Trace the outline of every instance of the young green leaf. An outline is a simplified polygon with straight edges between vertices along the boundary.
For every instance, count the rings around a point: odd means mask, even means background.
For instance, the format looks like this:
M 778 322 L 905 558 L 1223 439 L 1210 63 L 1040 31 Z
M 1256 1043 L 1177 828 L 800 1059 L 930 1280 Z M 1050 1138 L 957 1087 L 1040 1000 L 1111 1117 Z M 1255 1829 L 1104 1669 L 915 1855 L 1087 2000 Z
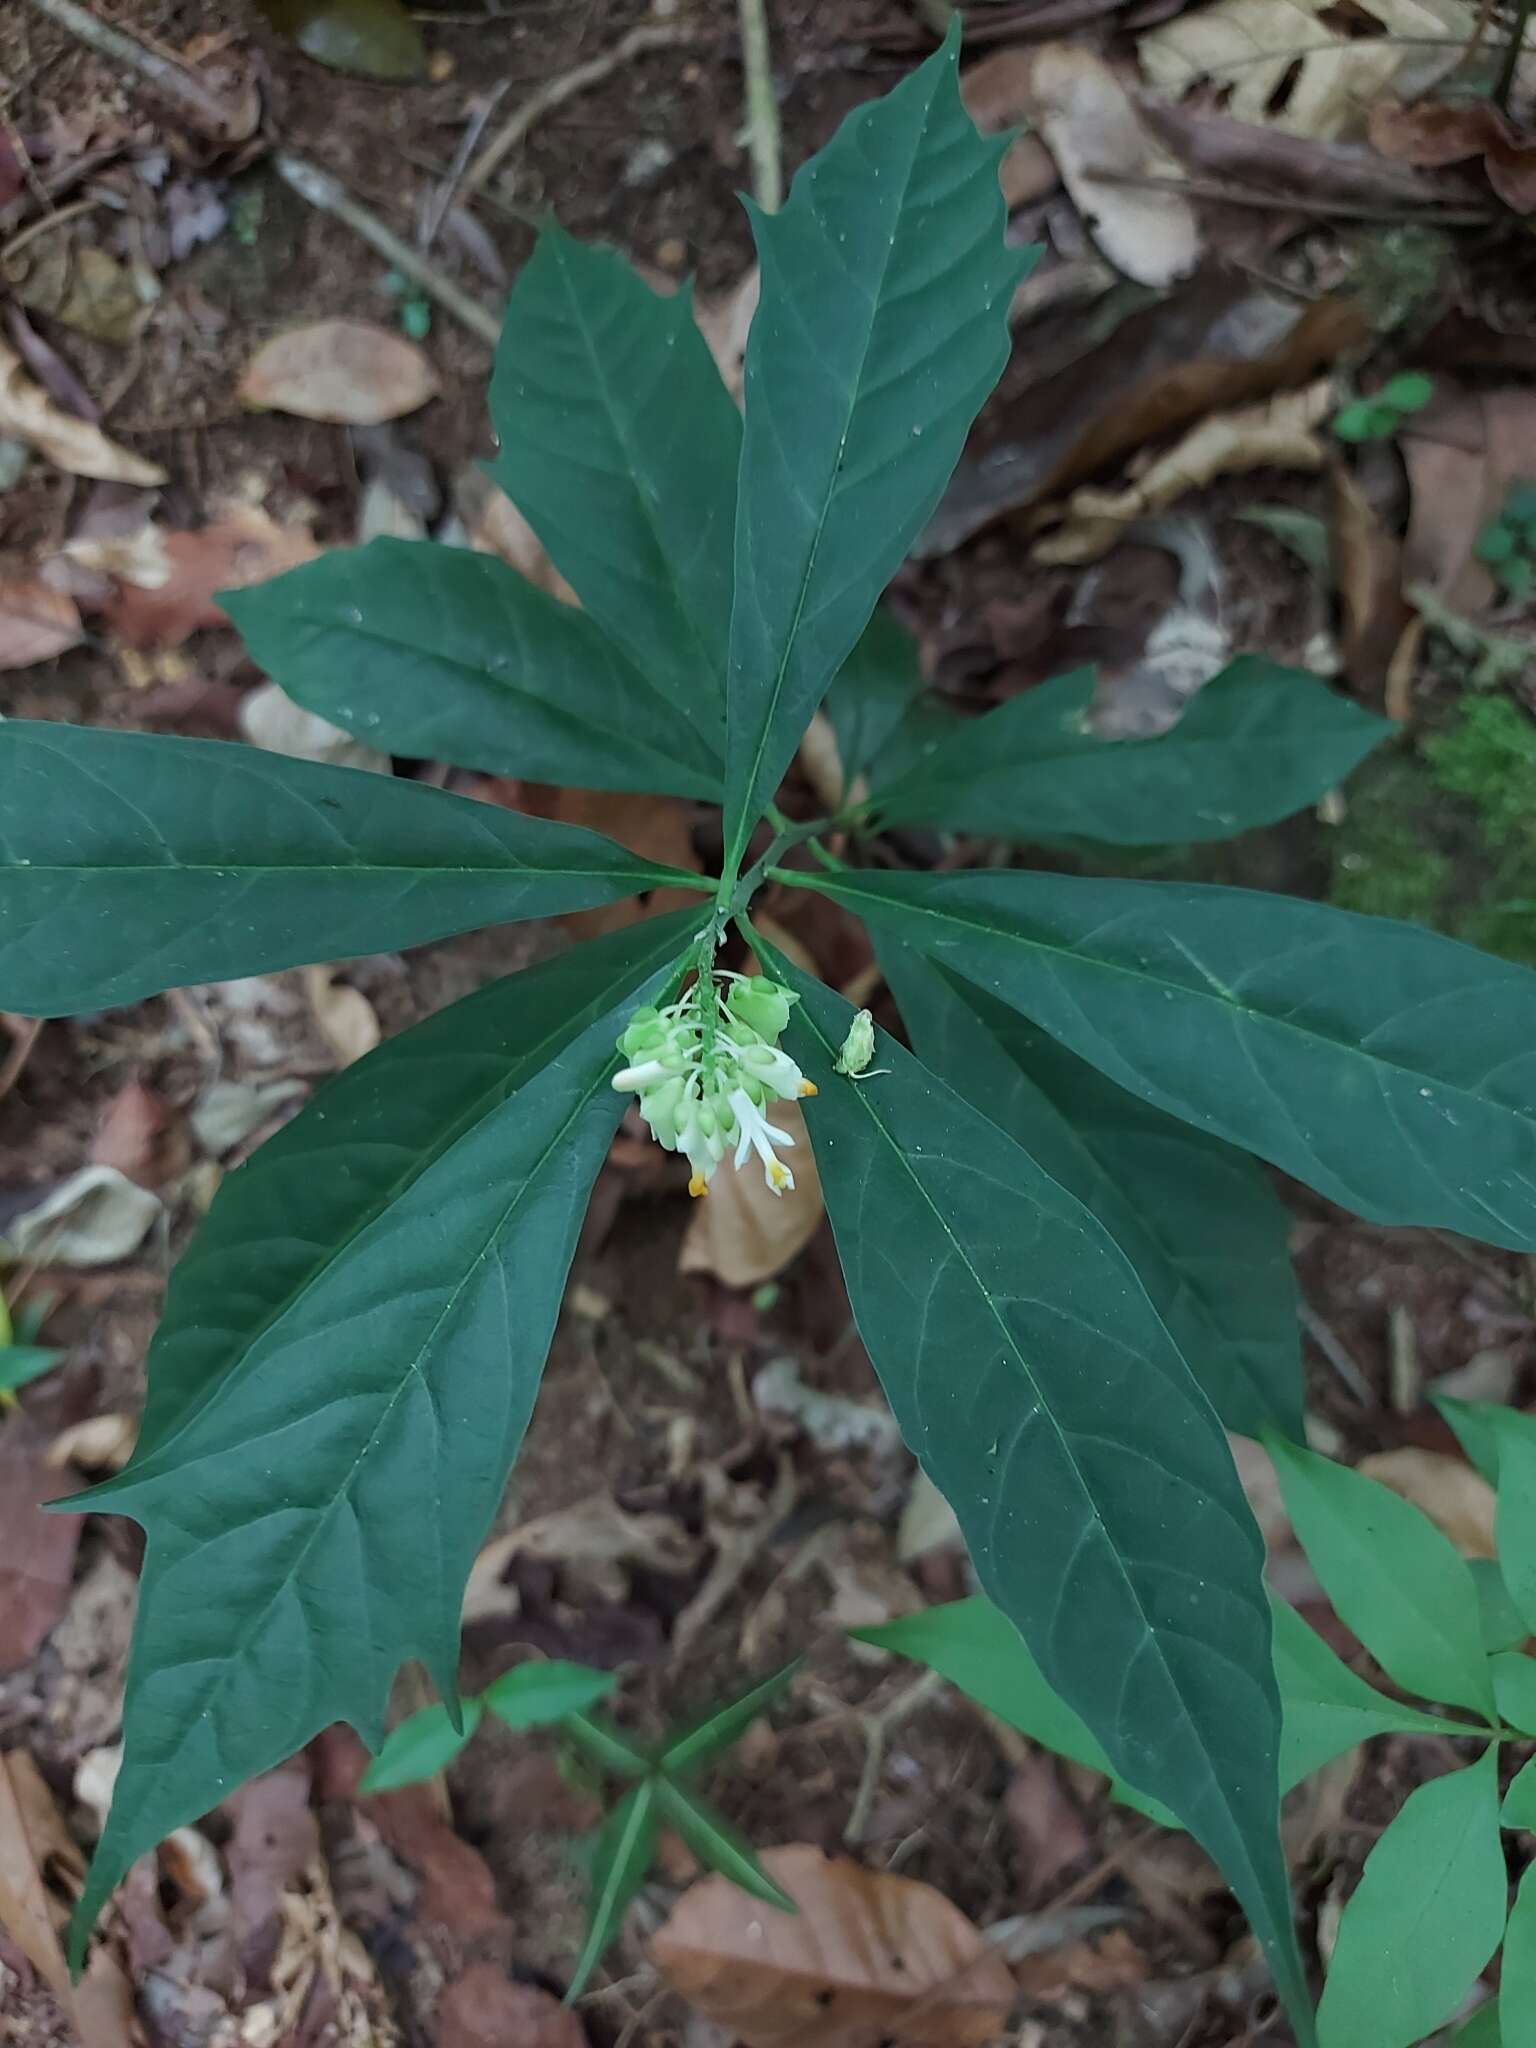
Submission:
M 1498 1459 L 1495 1536 L 1502 1574 L 1513 1605 L 1532 1631 L 1536 1633 L 1536 1419 L 1510 1408 L 1496 1407 L 1488 1418 L 1497 1433 Z
M 1501 1404 L 1464 1401 L 1430 1391 L 1430 1398 L 1454 1432 L 1469 1461 L 1491 1485 L 1497 1488 L 1499 1481 L 1500 1416 Z
M 1024 262 L 1004 241 L 1005 212 L 995 167 L 1007 142 L 980 138 L 958 95 L 958 23 L 940 50 L 885 97 L 850 114 L 829 145 L 801 169 L 779 214 L 753 214 L 763 284 L 745 358 L 745 424 L 736 515 L 734 596 L 729 641 L 726 863 L 732 873 L 822 697 L 864 630 L 878 597 L 943 491 L 975 414 L 1008 360 L 1007 309 Z
M 648 1777 L 633 1786 L 610 1812 L 599 1829 L 593 1847 L 589 1879 L 589 1924 L 587 1936 L 566 1994 L 567 2005 L 581 1993 L 608 1944 L 616 1936 L 625 1911 L 640 1889 L 655 1851 L 658 1828 L 657 1797 L 658 1781 Z
M 498 558 L 432 543 L 382 537 L 359 549 L 336 549 L 267 583 L 220 596 L 255 660 L 297 703 L 384 751 L 552 783 L 719 799 L 722 767 L 700 724 L 633 666 L 588 615 L 547 595 Z
M 1004 1613 L 988 1599 L 974 1598 L 927 1608 L 883 1624 L 849 1630 L 851 1636 L 908 1657 L 932 1669 L 1007 1724 L 1060 1756 L 1114 1778 L 1114 1768 L 1094 1734 L 1048 1683 L 1021 1635 Z M 1116 1779 L 1116 1796 L 1166 1827 L 1181 1826 L 1172 1811 Z
M 1284 818 L 1318 800 L 1396 729 L 1307 674 L 1254 655 L 1235 661 L 1196 694 L 1174 729 L 1156 738 L 1104 739 L 1088 725 L 1095 675 L 1083 669 L 1022 693 L 982 717 L 954 719 L 948 736 L 889 788 L 875 788 L 874 809 L 881 823 L 930 825 L 1036 843 L 1072 838 L 1133 846 L 1218 839 Z
M 582 1712 L 616 1689 L 617 1675 L 557 1659 L 524 1662 L 509 1669 L 492 1682 L 481 1696 L 485 1707 L 511 1729 L 523 1729 L 563 1720 L 567 1716 Z
M 327 1722 L 349 1719 L 377 1744 L 388 1685 L 404 1659 L 420 1658 L 450 1706 L 455 1698 L 461 1593 L 532 1406 L 587 1195 L 623 1108 L 611 1085 L 615 1036 L 636 1003 L 671 984 L 687 918 L 648 922 L 501 982 L 430 1018 L 346 1070 L 221 1189 L 201 1233 L 175 1270 L 149 1366 L 150 1396 L 136 1458 L 90 1500 L 141 1521 L 149 1537 L 127 1693 L 124 1766 L 76 1923 L 77 1951 L 104 1896 L 131 1861 L 175 1826 L 212 1808 L 236 1783 L 288 1757 Z
M 1093 1213 L 1131 1263 L 1186 1363 L 1227 1427 L 1256 1437 L 1271 1424 L 1298 1438 L 1302 1427 L 1299 1329 L 1286 1214 L 1263 1171 L 1254 1161 L 1130 1096 L 1006 1007 L 904 946 L 883 940 L 879 958 L 919 1056 L 1030 1153 L 1039 1165 Z
M 1473 1558 L 1466 1560 L 1478 1593 L 1480 1634 L 1485 1651 L 1491 1656 L 1518 1648 L 1531 1632 L 1513 1605 L 1497 1562 L 1492 1559 Z
M 21 1344 L 0 1344 L 0 1393 L 14 1392 L 49 1370 L 66 1354 L 60 1349 Z
M 1334 1200 L 1376 1221 L 1438 1225 L 1518 1249 L 1536 1249 L 1536 974 L 1420 928 L 1289 898 L 1209 885 L 1106 881 L 1023 871 L 943 874 L 775 871 L 913 944 L 1029 1016 L 1127 1090 L 1215 1135 L 1269 1159 Z
M 462 1725 L 456 1729 L 445 1705 L 434 1703 L 409 1716 L 392 1731 L 360 1781 L 359 1789 L 365 1793 L 381 1792 L 424 1781 L 445 1768 L 462 1750 L 479 1725 L 483 1711 L 483 1700 L 470 1696 L 462 1700 Z
M 773 1881 L 763 1868 L 752 1845 L 712 1805 L 691 1789 L 663 1777 L 656 1780 L 656 1796 L 659 1812 L 707 1867 L 720 1873 L 747 1893 L 782 1911 L 793 1914 L 799 1910 L 794 1900 Z
M 20 721 L 0 722 L 0 1005 L 25 1014 L 66 1014 L 127 1003 L 170 987 L 417 944 L 454 932 L 605 903 L 666 882 L 697 886 L 699 879 L 654 866 L 597 834 L 364 771 L 288 759 L 248 745 Z
M 1277 1832 L 1279 1715 L 1259 1541 L 1216 1416 L 1193 1382 L 1124 1257 L 1085 1207 L 1048 1177 L 1022 1148 L 884 1034 L 876 1044 L 885 1078 L 845 1079 L 834 1062 L 855 1013 L 843 1000 L 775 955 L 773 971 L 801 996 L 787 1035 L 792 1054 L 821 1092 L 807 1118 L 854 1314 L 905 1438 L 959 1518 L 980 1582 L 1020 1630 L 1047 1680 L 1090 1727 L 1119 1776 L 1171 1808 L 1221 1865 L 1265 1946 L 1298 2028 L 1308 2013 Z
M 651 1759 L 620 1733 L 606 1717 L 587 1710 L 568 1713 L 562 1720 L 562 1731 L 573 1745 L 604 1770 L 618 1776 L 632 1778 L 645 1776 L 651 1770 Z
M 691 291 L 657 295 L 614 251 L 582 245 L 551 224 L 544 229 L 510 296 L 490 390 L 490 412 L 501 446 L 491 471 L 522 512 L 595 621 L 672 703 L 695 721 L 711 754 L 723 752 L 725 663 L 732 593 L 732 551 L 741 420 L 692 317 Z
M 1507 1828 L 1536 1833 L 1536 1758 L 1531 1758 L 1519 1771 L 1508 1787 L 1501 1809 L 1501 1824 Z
M 1507 1725 L 1529 1735 L 1536 1735 L 1536 1658 L 1514 1651 L 1502 1651 L 1490 1657 L 1490 1670 L 1498 1716 Z
M 787 1686 L 801 1665 L 798 1659 L 785 1666 L 738 1699 L 708 1715 L 695 1726 L 668 1739 L 658 1759 L 657 1769 L 672 1778 L 687 1772 L 734 1743 Z
M 1375 1690 L 1351 1670 L 1287 1602 L 1272 1600 L 1276 1668 L 1282 1702 L 1281 1785 L 1286 1791 L 1328 1762 L 1373 1736 L 1387 1733 L 1436 1734 L 1477 1738 L 1487 1730 L 1408 1707 Z
M 1287 1510 L 1305 1552 L 1339 1616 L 1399 1684 L 1427 1699 L 1452 1701 L 1492 1715 L 1495 1700 L 1481 1641 L 1475 1588 L 1462 1558 L 1441 1531 L 1419 1510 L 1380 1483 L 1326 1457 L 1272 1436 L 1269 1440 Z
M 1410 2048 L 1454 2014 L 1497 1947 L 1505 1925 L 1507 1881 L 1497 1813 L 1497 1751 L 1491 1747 L 1477 1763 L 1439 1777 L 1413 1791 L 1368 1857 L 1360 1883 L 1343 1912 L 1318 2015 L 1320 2048 Z

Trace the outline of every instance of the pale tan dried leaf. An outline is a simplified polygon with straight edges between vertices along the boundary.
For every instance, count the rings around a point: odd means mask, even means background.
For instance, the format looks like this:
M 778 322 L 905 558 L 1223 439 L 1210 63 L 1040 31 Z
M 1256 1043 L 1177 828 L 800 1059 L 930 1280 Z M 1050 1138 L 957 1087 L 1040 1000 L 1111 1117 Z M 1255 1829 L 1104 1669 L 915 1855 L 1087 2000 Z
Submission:
M 165 1210 L 160 1198 L 108 1165 L 86 1165 L 74 1172 L 7 1225 L 7 1236 L 14 1251 L 23 1257 L 80 1267 L 112 1264 L 133 1254 Z
M 1072 564 L 1096 560 L 1114 546 L 1128 524 L 1162 510 L 1223 475 L 1260 468 L 1312 471 L 1322 467 L 1327 453 L 1315 431 L 1333 408 L 1332 380 L 1324 378 L 1300 391 L 1283 393 L 1263 403 L 1211 415 L 1169 449 L 1154 458 L 1136 482 L 1116 492 L 1086 486 L 1073 493 L 1066 506 L 1066 523 L 1034 548 L 1034 559 L 1043 563 Z
M 239 383 L 237 396 L 248 406 L 326 422 L 371 426 L 415 411 L 438 393 L 440 380 L 424 352 L 404 337 L 367 322 L 336 317 L 278 335 L 259 350 Z
M 799 1107 L 783 1101 L 772 1106 L 771 1121 L 795 1141 L 789 1159 L 796 1185 L 780 1196 L 767 1187 L 761 1165 L 754 1156 L 738 1171 L 727 1159 L 710 1181 L 708 1194 L 693 1205 L 679 1257 L 679 1272 L 709 1274 L 732 1288 L 750 1288 L 781 1273 L 813 1237 L 825 1212 L 820 1182 Z
M 574 607 L 580 604 L 575 590 L 557 571 L 527 520 L 506 494 L 475 464 L 468 465 L 455 479 L 452 490 L 454 510 L 474 551 L 500 556 L 545 592 Z
M 69 1975 L 58 1934 L 67 1912 L 45 1884 L 44 1870 L 49 1860 L 66 1851 L 78 1876 L 82 1866 L 78 1851 L 66 1834 L 48 1789 L 28 1753 L 14 1749 L 0 1755 L 0 1924 L 69 2011 L 72 2002 Z
M 1453 69 L 1473 29 L 1474 11 L 1457 0 L 1363 0 L 1350 10 L 1348 30 L 1339 25 L 1342 14 L 1329 0 L 1218 0 L 1216 5 L 1191 10 L 1145 33 L 1137 45 L 1144 72 L 1155 87 L 1173 98 L 1208 80 L 1226 96 L 1225 111 L 1239 120 L 1273 123 L 1290 132 L 1328 141 L 1364 134 L 1368 107 L 1390 85 L 1411 98 Z
M 1059 42 L 1036 49 L 1028 73 L 1029 111 L 1088 230 L 1100 250 L 1123 274 L 1148 287 L 1161 288 L 1192 273 L 1200 258 L 1203 236 L 1192 204 L 1182 193 L 1167 186 L 1122 183 L 1118 180 L 1180 176 L 1178 163 L 1164 152 L 1140 118 L 1133 99 L 1112 67 L 1085 45 Z
M 215 593 L 256 585 L 315 558 L 321 551 L 307 525 L 281 525 L 259 506 L 221 499 L 208 523 L 194 530 L 167 531 L 148 524 L 133 535 L 67 544 L 65 552 L 75 561 L 114 578 L 117 588 L 99 609 L 108 628 L 131 647 L 144 650 L 180 647 L 194 632 L 227 623 L 227 615 L 215 600 Z
M 739 406 L 741 402 L 744 357 L 750 328 L 760 297 L 760 271 L 755 264 L 727 292 L 695 303 L 694 319 L 719 369 L 722 380 Z
M 587 1582 L 602 1586 L 611 1597 L 622 1598 L 627 1588 L 624 1568 L 635 1565 L 679 1577 L 696 1568 L 704 1547 L 670 1514 L 625 1511 L 609 1494 L 595 1494 L 565 1508 L 534 1519 L 487 1544 L 471 1567 L 461 1615 L 465 1623 L 517 1611 L 516 1590 L 503 1582 L 512 1559 L 523 1555 L 559 1565 Z
M 691 1887 L 653 1940 L 653 1958 L 674 1989 L 753 2048 L 869 2048 L 885 2039 L 925 2048 L 976 2048 L 1002 2031 L 1015 1992 L 1009 1968 L 958 1908 L 934 1888 L 913 1880 L 870 1872 L 845 1859 L 829 1859 L 813 1844 L 794 1844 L 762 1852 L 763 1866 L 801 1909 L 795 1917 L 767 1908 L 718 1875 Z
M 336 978 L 334 969 L 325 965 L 310 965 L 301 970 L 305 993 L 321 1034 L 344 1066 L 373 1050 L 381 1042 L 382 1032 L 376 1012 L 362 991 Z
M 69 474 L 145 487 L 163 484 L 167 479 L 165 470 L 112 442 L 96 425 L 68 413 L 28 374 L 19 356 L 9 345 L 0 341 L 0 434 L 22 441 Z
M 241 700 L 237 717 L 246 740 L 263 749 L 294 758 L 352 767 L 385 774 L 391 772 L 390 757 L 295 703 L 274 683 L 265 683 L 248 692 Z
M 1021 46 L 1001 48 L 968 68 L 961 76 L 961 95 L 967 110 L 983 134 L 1021 126 L 1030 110 L 1028 83 L 1032 52 Z M 1051 153 L 1038 136 L 1028 132 L 1015 136 L 998 168 L 1006 206 L 1011 211 L 1047 196 L 1060 182 L 1060 175 Z
M 692 841 L 690 807 L 676 797 L 562 788 L 549 793 L 547 801 L 537 806 L 543 814 L 593 830 L 615 840 L 645 860 L 699 873 L 700 863 Z M 699 900 L 692 891 L 660 887 L 643 900 L 633 897 L 593 909 L 568 913 L 562 921 L 581 939 L 598 936 L 649 916 L 662 915 Z M 530 794 L 526 808 L 536 808 Z
M 0 577 L 0 670 L 12 670 L 44 663 L 79 643 L 83 635 L 80 615 L 73 598 L 35 577 Z
M 1363 1457 L 1356 1469 L 1389 1488 L 1426 1514 L 1466 1558 L 1491 1559 L 1497 1555 L 1494 1534 L 1495 1492 L 1486 1479 L 1463 1459 L 1411 1445 Z
M 84 1470 L 120 1471 L 127 1463 L 137 1441 L 138 1421 L 132 1414 L 106 1413 L 87 1418 L 60 1431 L 49 1445 L 44 1460 L 51 1469 L 60 1470 L 71 1463 Z

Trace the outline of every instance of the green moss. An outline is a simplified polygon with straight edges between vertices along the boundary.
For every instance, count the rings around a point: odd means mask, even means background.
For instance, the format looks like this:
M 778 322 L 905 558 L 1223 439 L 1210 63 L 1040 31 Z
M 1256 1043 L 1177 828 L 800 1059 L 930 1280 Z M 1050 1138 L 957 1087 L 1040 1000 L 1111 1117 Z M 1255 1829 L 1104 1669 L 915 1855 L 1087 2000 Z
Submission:
M 1510 697 L 1491 695 L 1466 697 L 1447 723 L 1418 742 L 1367 764 L 1350 785 L 1348 815 L 1334 842 L 1330 900 L 1344 908 L 1416 921 L 1527 965 L 1536 961 L 1536 829 L 1536 724 Z

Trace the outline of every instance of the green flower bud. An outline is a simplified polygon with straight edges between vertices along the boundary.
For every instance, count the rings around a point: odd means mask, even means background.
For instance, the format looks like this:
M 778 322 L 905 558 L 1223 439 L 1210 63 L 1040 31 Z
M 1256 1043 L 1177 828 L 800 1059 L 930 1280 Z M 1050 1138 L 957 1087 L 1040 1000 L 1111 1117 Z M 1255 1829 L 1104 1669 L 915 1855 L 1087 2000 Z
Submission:
M 768 977 L 758 975 L 741 978 L 732 983 L 726 999 L 726 1008 L 731 1019 L 757 1035 L 770 1045 L 776 1044 L 787 1024 L 796 996 Z

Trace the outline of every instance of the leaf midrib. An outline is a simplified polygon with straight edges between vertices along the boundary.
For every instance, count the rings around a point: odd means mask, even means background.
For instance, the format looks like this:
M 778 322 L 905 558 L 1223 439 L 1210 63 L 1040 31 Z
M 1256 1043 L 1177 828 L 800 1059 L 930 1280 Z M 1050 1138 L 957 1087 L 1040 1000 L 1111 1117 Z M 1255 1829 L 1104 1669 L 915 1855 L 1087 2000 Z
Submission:
M 1146 1614 L 1144 1603 L 1102 1518 L 1099 1508 L 1054 1412 L 1054 1408 L 1025 1359 L 1022 1348 L 996 1306 L 991 1289 L 986 1286 L 931 1195 L 866 1091 L 860 1091 L 857 1099 L 894 1158 L 919 1194 L 972 1282 L 999 1331 L 1006 1356 L 1017 1359 L 1019 1368 L 1035 1393 L 1081 1495 L 1122 1580 L 1130 1600 L 1143 1625 L 1188 1732 L 1206 1761 L 1209 1783 L 1219 1793 L 1229 1824 L 1247 1859 L 1244 1831 L 1216 1772 L 1179 1685 L 1166 1660 L 1157 1633 Z M 836 1050 L 813 1019 L 802 1010 L 807 1027 L 814 1031 L 828 1057 L 835 1058 Z
M 885 898 L 873 893 L 840 890 L 835 880 L 825 882 L 805 870 L 769 869 L 769 878 L 828 895 L 835 900 L 872 901 L 881 907 L 871 915 L 878 922 L 881 913 L 919 914 L 997 942 L 1015 944 L 1051 957 L 1074 961 L 1107 974 L 1115 974 L 1154 990 L 1169 988 L 1207 1003 L 1217 1002 L 1213 994 L 1180 982 L 1160 980 L 1136 968 L 1098 954 L 1086 954 L 1060 942 L 1039 940 L 902 898 Z M 1515 1107 L 1472 1093 L 1464 1083 L 1447 1080 L 1439 1074 L 1407 1066 L 1350 1042 L 1242 1002 L 1225 1001 L 1218 1006 L 1306 1042 L 1329 1047 L 1415 1083 L 1427 1079 L 1479 1110 L 1497 1110 L 1536 1125 L 1536 1118 Z
M 744 810 L 733 826 L 727 863 L 739 859 L 751 834 L 753 798 L 782 696 L 791 658 L 796 648 L 826 527 L 840 492 L 843 458 L 854 416 L 860 403 L 884 289 L 894 255 L 901 221 L 937 95 L 931 91 L 913 143 L 893 215 L 894 225 L 886 247 L 878 281 L 870 294 L 870 310 L 865 334 L 821 508 L 818 515 L 778 668 L 757 722 L 758 735 L 742 790 Z M 741 595 L 738 577 L 731 638 L 734 645 L 734 612 Z M 747 475 L 744 444 L 740 477 L 744 483 Z M 738 504 L 737 545 L 739 562 L 741 516 Z

